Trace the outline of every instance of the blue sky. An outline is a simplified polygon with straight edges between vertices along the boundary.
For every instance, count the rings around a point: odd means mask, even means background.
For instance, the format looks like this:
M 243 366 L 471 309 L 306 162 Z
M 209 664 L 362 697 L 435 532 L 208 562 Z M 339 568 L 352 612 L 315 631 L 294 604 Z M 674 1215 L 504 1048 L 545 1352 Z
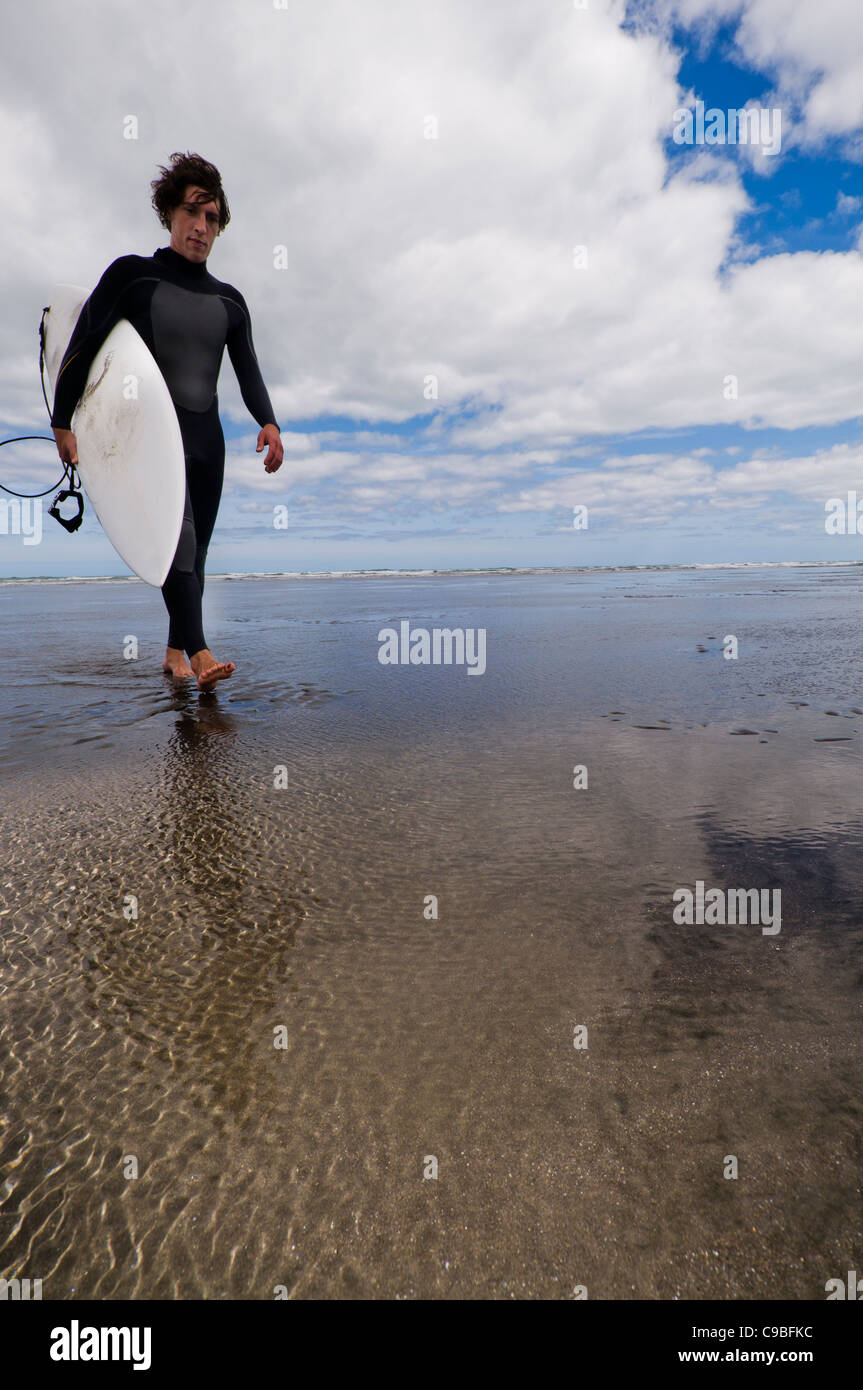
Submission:
M 853 251 L 859 239 L 863 204 L 863 171 L 858 160 L 848 159 L 846 141 L 828 137 L 816 147 L 791 148 L 765 178 L 766 169 L 756 173 L 744 162 L 739 165 L 740 175 L 752 202 L 752 210 L 739 219 L 738 233 L 750 246 L 753 259 L 761 251 Z M 735 44 L 736 25 L 725 23 L 711 36 L 709 48 L 692 41 L 692 31 L 675 25 L 672 40 L 682 56 L 678 77 L 682 87 L 693 89 L 708 108 L 741 108 L 750 102 L 771 106 L 771 79 L 756 67 L 742 66 L 744 55 Z M 670 159 L 685 158 L 686 151 L 671 140 L 666 151 Z M 725 152 L 734 158 L 735 148 L 729 145 Z
M 282 428 L 287 457 L 279 475 L 265 475 L 227 357 L 219 385 L 228 454 L 225 494 L 210 554 L 210 572 L 794 560 L 863 559 L 857 537 L 826 534 L 825 503 L 862 485 L 860 310 L 863 277 L 863 21 L 838 0 L 689 0 L 589 0 L 589 6 L 432 3 L 397 15 L 383 0 L 268 13 L 229 1 L 177 10 L 155 0 L 177 32 L 170 55 L 139 33 L 140 17 L 97 4 L 73 15 L 51 0 L 38 11 L 15 15 L 2 59 L 3 186 L 13 191 L 3 228 L 5 292 L 0 435 L 45 431 L 34 354 L 38 316 L 54 282 L 92 284 L 115 256 L 166 244 L 148 202 L 148 181 L 173 148 L 196 149 L 220 166 L 234 216 L 210 256 L 211 273 L 240 287 L 250 305 L 258 355 Z M 45 516 L 40 545 L 0 535 L 0 574 L 125 574 L 92 514 L 74 538 Z M 674 113 L 699 101 L 721 112 L 753 105 L 781 113 L 782 147 L 775 156 L 735 144 L 677 145 Z M 0 479 L 11 487 L 46 486 L 56 473 L 50 443 L 0 450 Z M 273 506 L 288 505 L 289 530 L 273 529 Z M 588 507 L 587 529 L 572 529 L 573 506 Z M 136 114 L 137 139 L 118 134 L 128 113 Z M 63 91 L 83 82 L 91 96 L 85 105 Z M 64 217 L 44 217 L 44 186 Z M 275 246 L 288 248 L 288 270 L 274 268 Z M 35 77 L 54 97 L 40 103 Z

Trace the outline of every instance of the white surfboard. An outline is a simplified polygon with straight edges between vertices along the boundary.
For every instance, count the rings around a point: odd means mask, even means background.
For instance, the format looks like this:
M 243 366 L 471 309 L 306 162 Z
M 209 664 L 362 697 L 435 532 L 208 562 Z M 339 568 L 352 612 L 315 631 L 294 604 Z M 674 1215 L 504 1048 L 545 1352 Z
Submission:
M 185 470 L 183 441 L 176 412 L 162 373 L 142 338 L 125 318 L 117 323 L 96 353 L 83 392 L 70 424 L 76 436 L 81 482 L 103 528 L 120 557 L 144 582 L 161 587 L 174 557 L 182 523 L 185 498 Z M 45 359 L 52 399 L 62 358 L 89 293 L 77 285 L 56 286 L 45 322 Z

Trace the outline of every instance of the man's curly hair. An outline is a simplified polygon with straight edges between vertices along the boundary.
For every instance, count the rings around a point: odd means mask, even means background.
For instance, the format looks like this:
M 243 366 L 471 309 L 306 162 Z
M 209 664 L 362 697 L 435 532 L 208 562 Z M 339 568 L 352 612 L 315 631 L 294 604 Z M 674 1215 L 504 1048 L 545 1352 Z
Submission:
M 218 169 L 200 155 L 189 152 L 175 152 L 170 156 L 171 166 L 159 166 L 161 177 L 152 181 L 152 204 L 163 227 L 170 231 L 170 216 L 185 200 L 185 189 L 190 184 L 204 190 L 206 196 L 196 195 L 194 202 L 218 201 L 219 207 L 219 233 L 230 222 L 230 212 Z

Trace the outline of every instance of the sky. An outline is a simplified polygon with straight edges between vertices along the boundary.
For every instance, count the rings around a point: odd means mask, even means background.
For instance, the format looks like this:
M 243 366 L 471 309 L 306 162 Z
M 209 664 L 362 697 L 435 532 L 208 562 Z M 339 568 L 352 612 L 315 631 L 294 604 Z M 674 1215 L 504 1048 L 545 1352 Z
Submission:
M 827 532 L 826 517 L 863 485 L 863 7 L 844 0 L 369 0 L 148 0 L 148 4 L 36 1 L 5 10 L 0 71 L 1 278 L 0 437 L 50 433 L 38 375 L 38 320 L 57 282 L 91 287 L 119 254 L 149 255 L 168 240 L 150 205 L 150 181 L 175 150 L 197 151 L 220 168 L 232 219 L 210 254 L 209 271 L 240 289 L 250 307 L 256 351 L 283 435 L 285 464 L 268 476 L 226 353 L 218 392 L 227 445 L 226 487 L 208 562 L 209 573 L 863 559 L 860 536 Z M 72 537 L 44 513 L 39 544 L 18 533 L 12 512 L 0 540 L 0 575 L 127 575 L 91 511 Z M 49 487 L 61 471 L 52 441 L 0 449 L 0 483 L 21 490 Z M 288 528 L 274 527 L 275 507 L 287 507 Z

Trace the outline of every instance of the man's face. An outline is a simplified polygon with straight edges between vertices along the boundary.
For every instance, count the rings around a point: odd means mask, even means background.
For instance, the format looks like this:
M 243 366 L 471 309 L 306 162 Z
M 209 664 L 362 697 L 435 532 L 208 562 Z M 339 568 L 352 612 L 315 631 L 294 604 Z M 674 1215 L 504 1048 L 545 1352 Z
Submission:
M 171 216 L 171 248 L 194 263 L 206 261 L 219 230 L 219 206 L 215 200 L 210 199 L 204 190 L 191 184 L 186 186 L 183 203 L 174 210 Z

